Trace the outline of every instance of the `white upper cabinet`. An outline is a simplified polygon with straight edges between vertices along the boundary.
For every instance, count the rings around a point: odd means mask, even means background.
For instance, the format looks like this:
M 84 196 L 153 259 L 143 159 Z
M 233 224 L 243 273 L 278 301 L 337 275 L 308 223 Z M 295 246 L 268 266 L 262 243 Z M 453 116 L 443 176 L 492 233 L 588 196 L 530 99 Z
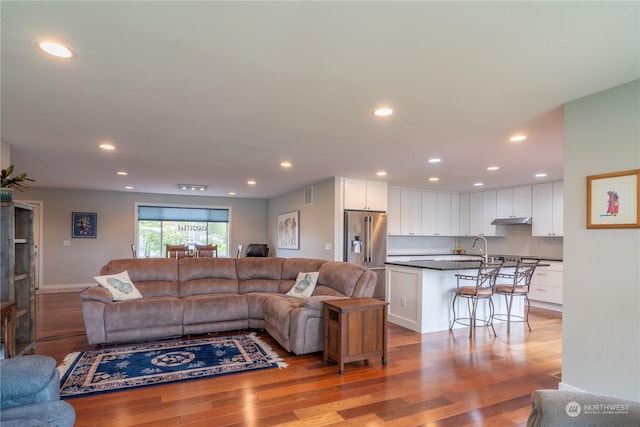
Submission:
M 359 210 L 388 211 L 388 183 L 384 181 L 366 180 L 360 179 L 344 178 L 344 209 Z
M 470 193 L 464 193 L 459 195 L 459 228 L 458 232 L 460 236 L 470 236 Z
M 401 221 L 400 225 L 401 227 L 401 235 L 422 235 L 421 224 L 422 206 L 421 191 L 417 190 L 413 190 L 401 189 L 401 216 L 400 214 Z
M 496 236 L 496 226 L 490 224 L 496 217 L 497 212 L 496 207 L 496 190 L 490 190 L 485 192 L 471 193 L 469 197 L 469 235 L 473 235 Z
M 519 187 L 501 189 L 497 190 L 496 195 L 497 201 L 496 206 L 497 210 L 496 215 L 497 218 L 512 218 L 531 217 L 531 186 L 523 186 Z
M 458 234 L 459 198 L 458 194 L 454 193 L 424 191 L 418 189 L 400 188 L 390 187 L 389 192 L 389 207 L 387 227 L 388 234 L 393 235 L 418 236 L 450 236 Z
M 388 195 L 389 198 L 388 203 L 387 226 L 387 233 L 390 235 L 401 235 L 401 190 L 397 188 L 388 188 Z
M 538 184 L 532 186 L 532 236 L 563 236 L 563 182 L 554 182 L 552 183 Z
M 421 225 L 422 235 L 449 236 L 458 234 L 458 223 L 459 197 L 457 194 L 437 192 L 432 192 L 424 191 L 422 194 L 422 218 Z

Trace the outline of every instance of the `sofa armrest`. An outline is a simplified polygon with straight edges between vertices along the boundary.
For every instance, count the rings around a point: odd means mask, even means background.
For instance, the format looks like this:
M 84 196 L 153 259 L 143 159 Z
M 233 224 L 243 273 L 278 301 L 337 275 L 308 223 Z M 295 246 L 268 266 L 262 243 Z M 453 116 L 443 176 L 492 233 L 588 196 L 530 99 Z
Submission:
M 60 378 L 55 359 L 42 355 L 27 355 L 0 361 L 0 387 L 1 395 L 0 408 L 4 410 L 14 407 L 34 403 L 59 400 L 59 394 Z
M 564 390 L 538 390 L 532 393 L 532 407 L 526 427 L 563 426 L 577 426 L 575 427 L 602 425 L 637 425 L 640 421 L 640 402 L 631 401 L 604 395 Z
M 306 299 L 301 303 L 302 307 L 319 310 L 323 309 L 324 305 L 324 301 L 340 299 L 346 299 L 346 297 L 340 296 L 318 295 L 317 296 L 313 296 Z
M 83 301 L 92 301 L 90 300 L 102 302 L 106 304 L 113 302 L 112 294 L 106 289 L 101 286 L 94 286 L 96 287 L 91 287 L 82 292 L 80 296 Z

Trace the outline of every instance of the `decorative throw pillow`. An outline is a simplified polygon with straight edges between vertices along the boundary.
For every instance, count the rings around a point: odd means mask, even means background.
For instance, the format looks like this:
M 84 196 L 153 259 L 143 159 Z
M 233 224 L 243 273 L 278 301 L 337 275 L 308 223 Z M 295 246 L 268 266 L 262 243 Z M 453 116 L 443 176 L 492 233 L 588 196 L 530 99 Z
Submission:
M 98 284 L 107 289 L 112 295 L 115 301 L 123 301 L 143 298 L 142 296 L 131 280 L 126 270 L 120 273 L 112 275 L 98 276 L 93 278 L 98 282 Z
M 319 276 L 319 272 L 300 272 L 297 277 L 296 282 L 294 285 L 286 295 L 295 297 L 300 298 L 306 298 L 311 297 L 316 285 Z

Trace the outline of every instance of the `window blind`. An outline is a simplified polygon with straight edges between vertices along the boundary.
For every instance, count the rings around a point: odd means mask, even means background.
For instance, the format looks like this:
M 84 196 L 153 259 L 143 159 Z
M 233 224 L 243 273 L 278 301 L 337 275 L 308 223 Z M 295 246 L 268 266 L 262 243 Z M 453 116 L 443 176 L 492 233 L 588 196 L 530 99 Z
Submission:
M 138 205 L 138 220 L 173 221 L 209 222 L 229 222 L 229 209 L 187 208 L 163 206 L 146 206 Z

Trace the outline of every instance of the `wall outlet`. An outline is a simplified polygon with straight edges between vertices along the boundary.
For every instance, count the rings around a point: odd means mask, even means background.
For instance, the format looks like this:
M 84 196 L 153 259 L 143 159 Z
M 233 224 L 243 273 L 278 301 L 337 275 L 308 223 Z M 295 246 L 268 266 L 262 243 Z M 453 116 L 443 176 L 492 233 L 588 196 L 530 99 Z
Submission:
M 401 307 L 406 308 L 407 304 L 406 297 L 401 297 L 400 301 L 401 303 Z
M 68 240 L 63 240 L 63 246 L 68 246 L 66 247 L 70 246 L 70 241 Z
M 332 246 L 332 244 L 330 243 L 325 243 L 325 250 L 331 250 Z

